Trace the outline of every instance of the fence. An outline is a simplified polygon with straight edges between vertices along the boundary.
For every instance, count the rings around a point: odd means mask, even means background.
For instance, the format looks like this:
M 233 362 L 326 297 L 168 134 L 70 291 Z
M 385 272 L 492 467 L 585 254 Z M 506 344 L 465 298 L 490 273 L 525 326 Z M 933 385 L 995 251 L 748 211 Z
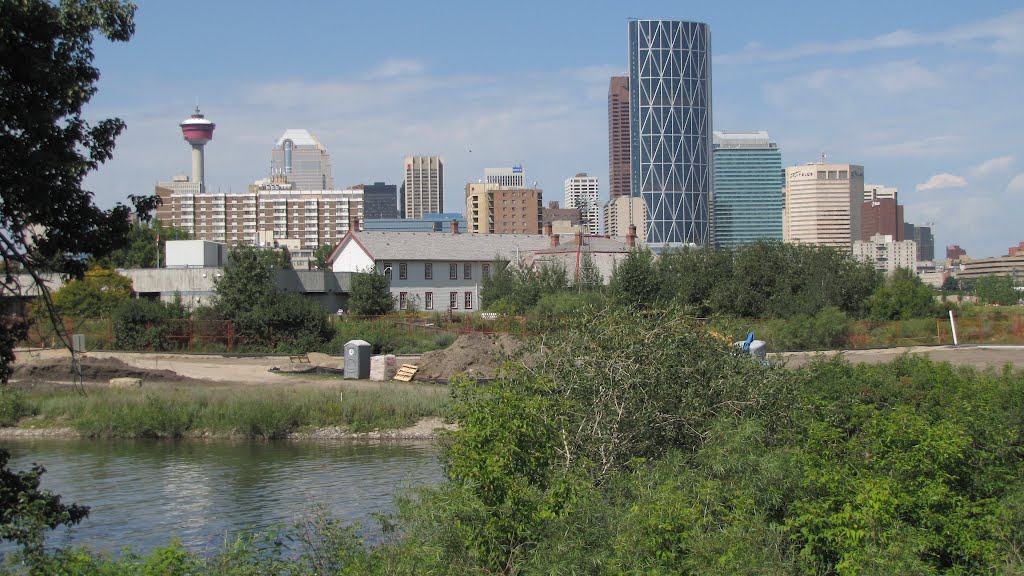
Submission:
M 558 318 L 496 315 L 474 314 L 395 315 L 376 317 L 331 316 L 330 322 L 338 333 L 355 338 L 371 338 L 360 334 L 395 336 L 402 333 L 419 338 L 436 338 L 442 334 L 507 333 L 522 338 L 565 329 L 565 324 Z M 158 326 L 148 325 L 141 328 L 156 345 L 145 345 L 141 349 L 175 352 L 226 352 L 253 351 L 251 343 L 237 334 L 234 323 L 228 320 L 186 320 L 167 320 Z M 953 338 L 948 318 L 881 322 L 873 321 L 854 321 L 849 323 L 837 347 L 851 349 L 943 344 L 952 344 Z M 1024 344 L 1024 309 L 1010 312 L 994 311 L 957 319 L 957 337 L 960 344 Z M 112 350 L 117 348 L 112 322 L 107 319 L 65 319 L 65 328 L 69 334 L 85 334 L 87 350 Z M 736 319 L 728 322 L 734 327 L 727 334 L 738 339 L 751 329 L 775 351 L 800 348 L 786 346 L 780 331 L 788 322 L 781 320 L 750 320 Z M 53 347 L 61 345 L 51 326 L 34 325 L 21 345 L 32 347 Z M 271 341 L 272 334 L 264 334 L 260 337 Z

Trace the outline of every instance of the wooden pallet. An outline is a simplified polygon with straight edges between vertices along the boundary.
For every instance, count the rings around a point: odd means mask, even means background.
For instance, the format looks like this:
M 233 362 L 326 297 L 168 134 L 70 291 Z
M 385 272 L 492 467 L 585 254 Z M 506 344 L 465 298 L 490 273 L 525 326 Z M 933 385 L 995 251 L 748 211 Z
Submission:
M 290 355 L 289 358 L 290 363 L 298 363 L 309 364 L 310 362 L 308 355 L 304 354 L 299 355 Z
M 396 374 L 393 380 L 408 382 L 412 380 L 418 370 L 418 366 L 409 364 L 403 364 Z

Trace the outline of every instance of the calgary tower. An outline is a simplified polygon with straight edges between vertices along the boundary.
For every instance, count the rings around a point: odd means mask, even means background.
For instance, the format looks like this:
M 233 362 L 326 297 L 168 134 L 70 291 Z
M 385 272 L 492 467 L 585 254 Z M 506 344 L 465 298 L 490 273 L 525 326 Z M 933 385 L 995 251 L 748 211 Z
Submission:
M 200 184 L 200 193 L 205 193 L 204 156 L 204 148 L 207 143 L 212 140 L 215 124 L 202 114 L 197 106 L 191 117 L 182 121 L 180 125 L 184 139 L 192 146 L 192 181 Z

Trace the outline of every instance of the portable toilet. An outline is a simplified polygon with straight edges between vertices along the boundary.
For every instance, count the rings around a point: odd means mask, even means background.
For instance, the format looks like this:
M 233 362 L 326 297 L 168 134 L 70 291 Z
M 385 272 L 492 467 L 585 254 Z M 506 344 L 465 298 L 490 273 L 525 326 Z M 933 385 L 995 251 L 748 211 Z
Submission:
M 344 351 L 344 377 L 354 379 L 369 379 L 370 375 L 372 347 L 369 343 L 363 340 L 351 340 L 345 344 Z

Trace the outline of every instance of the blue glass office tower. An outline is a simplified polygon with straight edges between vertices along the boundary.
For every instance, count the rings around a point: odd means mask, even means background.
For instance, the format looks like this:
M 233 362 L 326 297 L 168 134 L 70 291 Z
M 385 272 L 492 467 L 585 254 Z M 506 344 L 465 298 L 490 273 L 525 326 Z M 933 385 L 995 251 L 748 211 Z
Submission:
M 713 140 L 713 170 L 714 182 L 713 205 L 713 228 L 716 247 L 734 247 L 761 239 L 783 240 L 784 179 L 781 152 L 776 143 L 771 142 L 767 131 L 755 132 L 715 132 Z
M 710 30 L 707 24 L 670 20 L 631 20 L 629 24 L 630 80 L 630 140 L 632 194 L 643 198 L 647 211 L 647 243 L 655 249 L 686 244 L 706 245 L 711 242 L 710 202 L 712 189 L 711 156 L 712 120 Z

